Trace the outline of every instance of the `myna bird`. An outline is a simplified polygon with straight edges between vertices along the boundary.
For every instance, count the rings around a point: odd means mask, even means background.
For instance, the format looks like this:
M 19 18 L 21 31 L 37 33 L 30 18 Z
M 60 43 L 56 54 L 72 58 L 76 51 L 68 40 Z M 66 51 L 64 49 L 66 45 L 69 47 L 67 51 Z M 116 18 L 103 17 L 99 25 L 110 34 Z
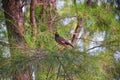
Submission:
M 63 46 L 63 48 L 67 47 L 68 45 L 72 47 L 75 47 L 73 45 L 68 42 L 68 41 L 63 38 L 64 37 L 59 36 L 59 35 L 56 31 L 55 35 L 55 39 L 57 43 Z

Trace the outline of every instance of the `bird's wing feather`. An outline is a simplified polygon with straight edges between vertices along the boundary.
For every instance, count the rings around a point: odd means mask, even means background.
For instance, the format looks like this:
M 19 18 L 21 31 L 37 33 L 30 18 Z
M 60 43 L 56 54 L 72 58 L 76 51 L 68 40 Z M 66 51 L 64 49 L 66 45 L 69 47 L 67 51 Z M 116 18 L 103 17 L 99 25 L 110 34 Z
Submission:
M 70 43 L 66 40 L 64 38 L 60 37 L 62 43 L 69 45 Z
M 71 44 L 66 40 L 62 37 L 58 37 L 60 38 L 58 39 L 60 43 L 64 44 L 69 45 L 72 47 L 74 46 Z
M 63 43 L 65 43 L 65 41 L 60 41 Z
M 59 39 L 62 43 L 66 43 L 68 41 L 64 39 L 65 38 L 59 37 Z

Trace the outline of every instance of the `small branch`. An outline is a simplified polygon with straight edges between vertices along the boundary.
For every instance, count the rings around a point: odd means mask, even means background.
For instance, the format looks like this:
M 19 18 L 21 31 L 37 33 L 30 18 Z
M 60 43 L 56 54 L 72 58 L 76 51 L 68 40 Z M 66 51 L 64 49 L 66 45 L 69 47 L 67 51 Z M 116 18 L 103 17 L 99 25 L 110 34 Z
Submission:
M 65 66 L 64 65 L 61 61 L 58 56 L 56 56 L 57 60 L 61 63 L 60 64 L 64 71 L 64 80 L 65 80 L 65 74 L 68 76 L 69 80 L 71 80 L 68 74 L 67 73 L 66 69 L 65 71 Z
M 13 16 L 9 13 L 3 9 L 1 7 L 0 10 L 4 12 L 4 13 L 8 15 L 13 19 L 15 20 Z
M 104 45 L 98 45 L 100 46 L 95 46 L 93 47 L 88 49 L 87 51 L 89 51 L 96 48 L 103 46 Z
M 58 68 L 58 72 L 57 75 L 56 80 L 58 80 L 61 67 L 61 63 Z
M 77 6 L 77 1 L 75 0 L 73 0 L 73 2 L 75 6 L 75 10 L 77 15 L 76 14 L 77 21 L 77 25 L 74 32 L 72 39 L 73 46 L 74 45 L 76 45 L 76 41 L 77 41 L 78 34 L 74 34 L 77 33 L 79 33 L 81 30 L 83 26 L 83 21 L 84 23 L 83 18 L 80 17 L 78 13 Z
M 51 70 L 52 65 L 52 63 L 48 69 L 47 75 L 46 76 L 46 80 L 48 80 L 49 74 Z
M 76 44 L 77 39 L 78 35 L 81 30 L 83 26 L 83 19 L 78 17 L 77 18 L 77 25 L 74 32 L 72 39 L 72 43 L 75 44 Z M 76 33 L 77 33 L 77 34 L 76 35 Z
M 80 39 L 85 40 L 98 43 L 99 42 L 103 42 L 101 41 L 96 41 L 86 38 L 82 37 L 84 38 L 81 37 L 77 39 Z

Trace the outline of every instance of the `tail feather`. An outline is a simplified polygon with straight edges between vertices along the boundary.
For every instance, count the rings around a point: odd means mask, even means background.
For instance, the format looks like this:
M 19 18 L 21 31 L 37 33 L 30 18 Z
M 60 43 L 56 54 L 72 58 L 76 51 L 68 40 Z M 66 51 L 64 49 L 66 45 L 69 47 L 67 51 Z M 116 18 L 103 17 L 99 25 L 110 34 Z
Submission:
M 72 46 L 70 47 L 75 47 L 73 45 L 68 42 L 66 42 L 66 44 Z
M 69 44 L 70 46 L 74 48 L 75 47 L 71 44 Z

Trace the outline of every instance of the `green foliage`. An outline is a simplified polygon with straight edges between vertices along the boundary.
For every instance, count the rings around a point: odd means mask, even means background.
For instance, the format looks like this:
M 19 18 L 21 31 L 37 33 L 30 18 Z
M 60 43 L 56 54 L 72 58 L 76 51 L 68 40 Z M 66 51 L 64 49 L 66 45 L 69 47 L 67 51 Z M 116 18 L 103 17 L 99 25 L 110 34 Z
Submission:
M 5 25 L 5 20 L 2 8 L 1 7 L 0 5 L 0 57 L 2 60 L 3 56 L 8 56 L 4 53 L 6 53 L 8 49 L 6 46 L 8 46 L 8 41 L 6 27 L 4 27 Z
M 71 79 L 80 80 L 101 80 L 101 79 L 103 80 L 114 79 L 113 73 L 114 74 L 115 74 L 115 70 L 114 67 L 115 69 L 113 58 L 109 53 L 109 51 L 107 54 L 107 52 L 99 54 L 99 56 L 93 56 L 88 54 L 84 52 L 80 52 L 76 50 L 72 49 L 67 49 L 64 51 L 59 51 L 55 53 L 53 53 L 47 56 L 48 57 L 44 60 L 46 61 L 40 61 L 38 68 L 39 71 L 36 73 L 39 74 L 36 79 L 41 79 L 46 80 L 44 79 L 51 80 L 57 80 L 55 79 L 62 80 L 66 79 L 73 80 Z
M 42 11 L 41 6 L 36 6 L 35 9 L 35 16 L 37 23 L 37 34 L 36 39 L 35 41 L 32 35 L 32 29 L 30 25 L 29 16 L 29 9 L 26 13 L 25 20 L 26 32 L 25 39 L 27 43 L 26 45 L 29 47 L 28 52 L 30 52 L 33 48 L 32 56 L 27 56 L 31 54 L 29 53 L 28 55 L 24 54 L 23 54 L 18 50 L 14 51 L 15 54 L 12 55 L 8 57 L 3 57 L 3 51 L 4 50 L 0 49 L 0 73 L 4 76 L 11 76 L 15 71 L 20 72 L 18 71 L 22 71 L 26 70 L 31 64 L 35 68 L 35 72 L 36 80 L 112 80 L 116 78 L 116 75 L 120 75 L 120 65 L 119 63 L 115 63 L 113 56 L 113 52 L 118 51 L 120 50 L 120 35 L 119 37 L 120 31 L 120 22 L 115 20 L 113 12 L 113 7 L 106 8 L 104 5 L 99 6 L 95 5 L 93 7 L 89 7 L 84 4 L 80 4 L 74 5 L 73 2 L 70 6 L 67 2 L 66 5 L 62 8 L 58 10 L 57 19 L 58 19 L 54 24 L 53 31 L 48 31 L 48 28 L 46 18 L 46 12 L 47 11 L 43 12 Z M 72 48 L 67 47 L 65 50 L 61 51 L 58 49 L 62 48 L 55 42 L 54 37 L 54 31 L 58 31 L 61 36 L 67 38 L 65 39 L 71 40 L 72 34 L 71 36 L 70 31 L 76 27 L 77 23 L 76 18 L 79 17 L 84 19 L 84 23 L 83 23 L 85 31 L 91 33 L 87 35 L 87 38 L 91 40 L 92 40 L 96 31 L 101 32 L 105 31 L 105 37 L 101 44 L 105 47 L 106 47 L 106 50 L 102 52 L 97 55 L 92 55 L 88 53 L 85 50 L 84 52 L 80 51 L 76 47 L 72 49 Z M 37 50 L 35 49 L 42 49 L 46 51 L 46 52 L 42 54 L 46 54 L 46 56 L 42 59 L 40 59 L 39 54 L 36 58 Z M 84 40 L 84 46 L 82 46 L 86 48 L 89 45 L 91 41 Z M 3 22 L 4 15 L 3 17 L 3 12 L 0 11 L 0 22 L 0 23 Z M 62 23 L 66 20 L 64 19 L 71 19 L 68 24 L 64 24 Z M 2 33 L 6 35 L 8 33 L 4 32 L 0 32 L 1 35 Z M 3 39 L 4 41 L 4 38 L 0 36 L 0 40 Z M 0 25 L 0 29 L 1 29 L 3 25 Z M 38 54 L 42 53 L 42 51 L 41 50 Z M 68 3 L 71 0 L 67 0 Z M 40 12 L 42 12 L 42 13 L 40 16 Z M 85 37 L 86 35 L 82 35 Z
M 29 57 L 23 54 L 19 53 L 18 52 L 17 50 L 17 54 L 11 57 L 6 57 L 0 58 L 0 68 L 1 78 L 2 76 L 9 77 L 15 72 L 19 72 L 24 70 L 28 67 L 25 66 L 28 66 Z
M 52 51 L 56 50 L 55 46 L 56 48 L 56 43 L 54 39 L 54 33 L 45 32 L 41 32 L 39 35 L 39 36 L 36 42 L 37 47 L 40 47 L 44 49 Z
M 120 76 L 119 77 L 120 73 L 120 61 L 119 61 L 115 63 L 116 69 L 115 67 L 116 73 L 116 75 L 115 75 L 117 78 L 118 80 Z

